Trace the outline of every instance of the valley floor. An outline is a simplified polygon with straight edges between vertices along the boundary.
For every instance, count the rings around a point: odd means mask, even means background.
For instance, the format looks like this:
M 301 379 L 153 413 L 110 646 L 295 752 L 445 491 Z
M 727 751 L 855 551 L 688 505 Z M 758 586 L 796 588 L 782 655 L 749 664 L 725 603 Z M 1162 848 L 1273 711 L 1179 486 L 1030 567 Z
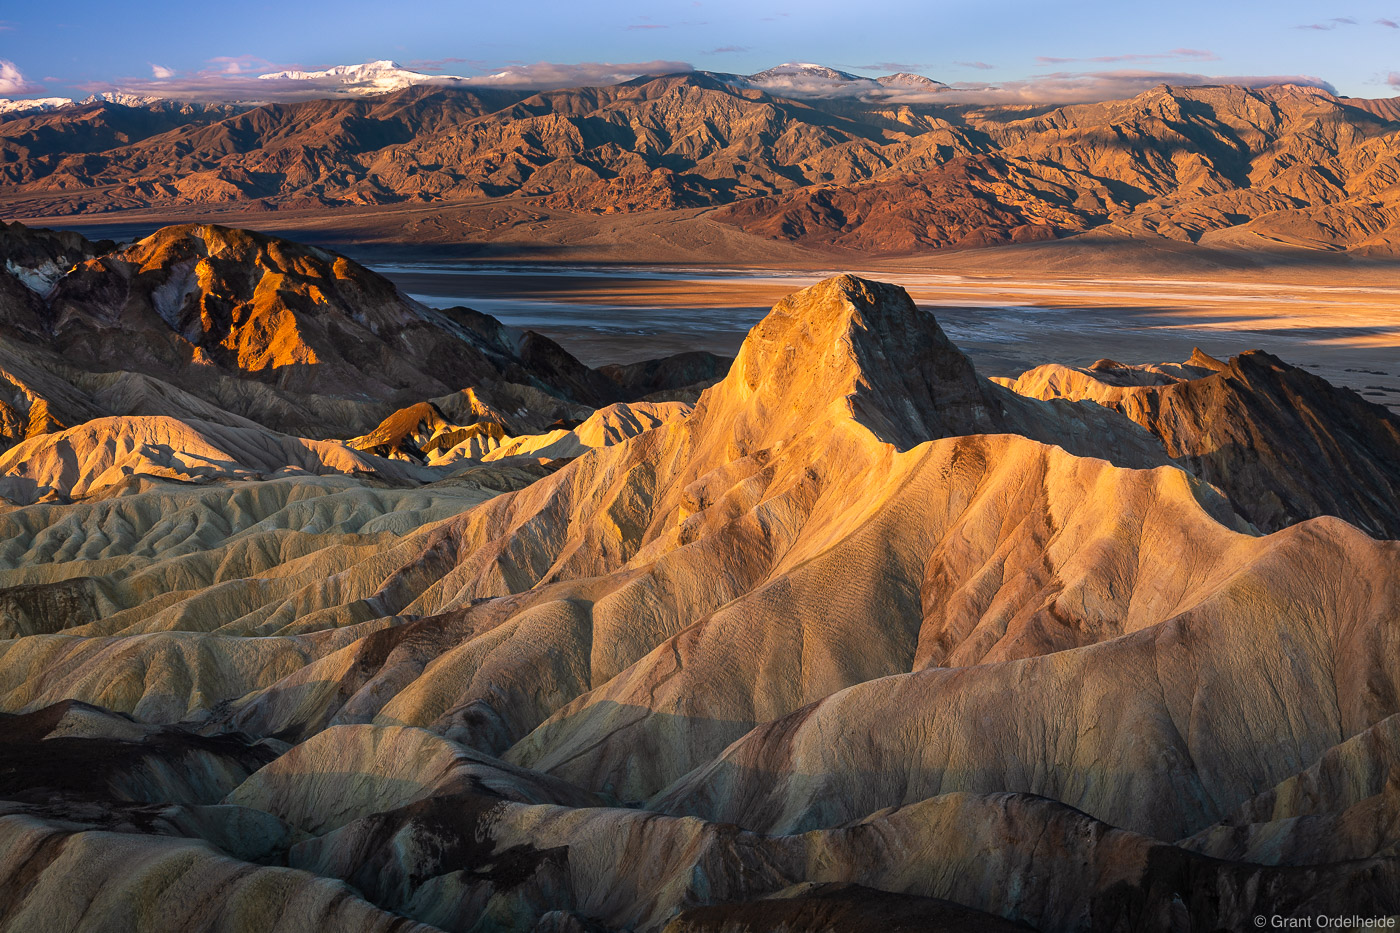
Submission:
M 986 376 L 1012 376 L 1047 361 L 1078 367 L 1106 357 L 1129 363 L 1186 358 L 1196 345 L 1218 358 L 1260 348 L 1400 412 L 1400 260 L 1315 251 L 1224 250 L 1163 241 L 1111 241 L 1082 237 L 1056 242 L 975 250 L 946 250 L 899 258 L 807 250 L 750 235 L 707 219 L 703 210 L 617 215 L 543 214 L 535 224 L 514 218 L 493 228 L 489 219 L 498 202 L 449 209 L 399 206 L 336 211 L 249 213 L 231 210 L 226 221 L 343 251 L 385 275 L 406 292 L 433 306 L 465 305 L 546 334 L 589 365 L 639 360 L 693 349 L 733 356 L 747 332 L 780 297 L 842 270 L 899 283 L 921 304 L 934 310 L 946 330 Z M 98 218 L 54 218 L 43 223 L 96 237 L 131 239 L 183 218 L 163 213 L 127 212 Z
M 861 270 L 902 284 L 919 305 L 932 309 L 947 332 L 987 376 L 1012 376 L 1046 361 L 1081 367 L 1104 357 L 1132 363 L 1186 358 L 1195 346 L 1222 358 L 1250 349 L 1265 350 L 1398 411 L 1400 405 L 1400 277 L 1389 285 L 1367 279 L 1349 285 L 1339 273 L 1319 276 L 1320 282 L 1281 283 L 1245 273 L 1210 278 L 986 274 L 922 271 L 912 263 L 904 269 Z M 790 272 L 761 268 L 656 267 L 392 261 L 373 266 L 408 293 L 431 305 L 469 304 L 515 326 L 546 332 L 587 363 L 626 362 L 695 348 L 733 356 L 747 332 L 782 295 L 832 274 L 821 270 Z

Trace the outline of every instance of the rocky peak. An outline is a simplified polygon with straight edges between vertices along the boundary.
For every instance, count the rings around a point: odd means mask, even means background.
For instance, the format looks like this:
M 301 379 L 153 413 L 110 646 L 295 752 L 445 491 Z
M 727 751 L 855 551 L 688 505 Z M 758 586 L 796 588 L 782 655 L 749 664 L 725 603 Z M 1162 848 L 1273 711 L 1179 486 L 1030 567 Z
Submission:
M 792 437 L 825 420 L 833 408 L 844 411 L 883 440 L 904 450 L 930 438 L 985 430 L 992 417 L 984 396 L 984 389 L 969 360 L 948 340 L 932 315 L 917 308 L 903 288 L 846 274 L 830 278 L 783 299 L 748 335 L 726 379 L 712 391 L 706 407 L 722 410 L 738 432 L 745 426 L 770 438 Z

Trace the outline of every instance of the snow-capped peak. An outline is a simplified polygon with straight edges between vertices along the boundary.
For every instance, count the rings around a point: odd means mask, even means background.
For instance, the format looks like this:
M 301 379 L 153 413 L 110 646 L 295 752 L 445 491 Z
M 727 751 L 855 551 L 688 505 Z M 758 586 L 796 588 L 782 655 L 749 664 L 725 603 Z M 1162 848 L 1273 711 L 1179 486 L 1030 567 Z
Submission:
M 788 62 L 739 79 L 744 84 L 783 96 L 828 98 L 843 97 L 887 101 L 907 101 L 924 100 L 924 96 L 948 89 L 945 84 L 917 74 L 902 72 L 877 78 L 864 77 L 819 64 L 803 62 Z
M 902 72 L 882 76 L 874 79 L 884 87 L 924 90 L 933 90 L 947 88 L 946 84 L 915 73 Z
M 372 62 L 350 65 L 341 65 L 318 71 L 287 70 L 259 75 L 258 79 L 269 80 L 307 80 L 332 77 L 357 78 L 371 78 L 404 74 L 416 75 L 416 73 L 408 71 L 392 60 L 380 60 Z
M 157 96 L 132 94 L 118 91 L 110 91 L 93 94 L 82 100 L 80 104 L 111 103 L 134 108 L 143 107 L 163 102 L 163 98 Z
M 869 79 L 818 64 L 801 62 L 787 62 L 749 76 L 749 80 L 760 84 L 778 79 L 793 78 L 813 78 L 845 83 L 870 81 Z
M 357 95 L 374 95 L 392 92 L 423 84 L 458 84 L 466 81 L 464 77 L 448 75 L 429 75 L 406 69 L 393 60 L 379 60 L 362 64 L 342 65 L 315 71 L 288 70 L 258 75 L 259 80 L 304 84 L 330 93 Z
M 39 112 L 53 111 L 73 104 L 72 99 L 60 97 L 47 97 L 49 98 L 14 99 L 0 98 L 0 113 Z

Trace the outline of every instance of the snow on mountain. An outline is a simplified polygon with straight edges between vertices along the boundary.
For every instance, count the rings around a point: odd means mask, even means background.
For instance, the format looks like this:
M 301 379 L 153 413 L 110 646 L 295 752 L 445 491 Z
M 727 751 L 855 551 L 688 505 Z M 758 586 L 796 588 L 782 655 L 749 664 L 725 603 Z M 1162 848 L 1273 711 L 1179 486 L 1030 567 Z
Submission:
M 167 100 L 159 96 L 134 94 L 118 91 L 110 91 L 93 94 L 82 100 L 80 104 L 111 103 L 134 108 L 147 106 Z
M 467 81 L 465 77 L 448 75 L 430 75 L 412 71 L 391 60 L 381 60 L 357 65 L 343 65 L 317 71 L 288 70 L 259 75 L 258 80 L 303 84 L 334 94 L 346 94 L 359 96 L 383 94 L 422 84 L 459 84 Z
M 789 79 L 799 79 L 822 80 L 838 83 L 868 82 L 872 80 L 818 64 L 792 62 L 782 64 L 750 76 L 750 80 L 759 83 Z
M 92 94 L 80 100 L 63 97 L 56 97 L 25 99 L 0 99 L 0 115 L 11 114 L 16 115 L 50 112 L 65 108 L 104 104 L 108 104 L 137 109 L 156 108 L 187 114 L 212 112 L 231 113 L 246 108 L 246 104 L 222 102 L 200 102 L 143 94 L 134 94 L 117 91 L 110 91 Z
M 743 83 L 781 96 L 826 98 L 845 97 L 882 101 L 918 99 L 947 89 L 947 85 L 921 75 L 904 72 L 876 78 L 864 77 L 815 63 L 789 62 L 738 79 Z
M 884 87 L 930 91 L 934 91 L 948 87 L 945 83 L 931 79 L 922 75 L 905 72 L 900 72 L 893 74 L 877 77 L 875 80 Z
M 47 97 L 49 98 L 13 99 L 0 98 L 0 113 L 37 112 L 43 112 L 55 110 L 73 104 L 72 99 L 59 97 Z

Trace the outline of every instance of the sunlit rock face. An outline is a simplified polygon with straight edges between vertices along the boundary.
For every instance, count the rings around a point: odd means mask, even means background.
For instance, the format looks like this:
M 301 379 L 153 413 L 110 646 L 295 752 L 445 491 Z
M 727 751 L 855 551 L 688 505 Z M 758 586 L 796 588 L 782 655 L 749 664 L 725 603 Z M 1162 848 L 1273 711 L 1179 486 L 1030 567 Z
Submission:
M 123 249 L 14 224 L 0 232 L 7 265 L 0 279 L 0 449 L 106 417 L 157 416 L 320 439 L 348 440 L 361 451 L 421 461 L 427 452 L 401 443 L 424 418 L 440 447 L 454 431 L 481 423 L 490 441 L 548 433 L 559 422 L 578 423 L 612 402 L 692 401 L 723 374 L 729 361 L 704 352 L 594 370 L 539 333 L 517 331 L 469 308 L 431 310 L 404 296 L 390 282 L 346 258 L 282 239 L 213 225 L 171 226 Z
M 1157 366 L 1031 371 L 1009 387 L 986 380 L 900 288 L 843 274 L 786 297 L 752 331 L 732 365 L 694 401 L 582 400 L 582 386 L 655 386 L 668 365 L 682 383 L 711 363 L 685 359 L 611 374 L 519 352 L 489 380 L 406 398 L 342 440 L 309 440 L 187 391 L 146 386 L 123 416 L 97 409 L 95 386 L 30 355 L 27 384 L 58 378 L 96 410 L 18 441 L 0 459 L 0 835 L 0 930 L 292 930 L 753 931 L 777 929 L 1209 930 L 1247 927 L 1257 915 L 1400 913 L 1394 783 L 1400 691 L 1400 545 L 1341 512 L 1383 499 L 1377 452 L 1392 424 L 1385 413 L 1262 355 Z M 56 284 L 65 320 L 99 332 L 117 294 L 172 336 L 238 295 L 234 283 L 195 289 L 170 325 L 148 298 L 212 241 L 184 232 L 85 261 Z M 291 288 L 284 312 L 310 335 L 330 314 L 400 334 L 420 312 L 391 290 L 323 284 L 340 260 L 226 230 L 209 256 L 253 255 L 266 289 Z M 463 313 L 474 337 L 428 322 L 498 367 L 506 330 Z M 303 389 L 337 399 L 316 368 L 338 358 L 309 338 Z M 1320 425 L 1312 443 L 1277 447 L 1281 411 Z M 269 385 L 235 353 L 215 365 L 241 384 Z M 1299 497 L 1329 472 L 1351 495 Z M 1220 462 L 1208 438 L 1255 438 Z

